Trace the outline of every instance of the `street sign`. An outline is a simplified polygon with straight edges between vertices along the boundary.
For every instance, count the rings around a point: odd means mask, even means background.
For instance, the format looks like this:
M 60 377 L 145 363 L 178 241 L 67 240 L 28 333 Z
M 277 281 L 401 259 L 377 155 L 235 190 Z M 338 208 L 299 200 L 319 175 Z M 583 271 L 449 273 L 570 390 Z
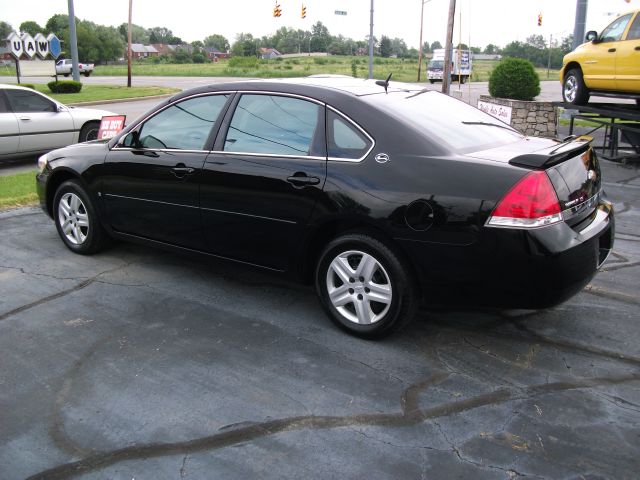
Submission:
M 42 33 L 38 33 L 34 36 L 34 40 L 36 48 L 36 53 L 41 59 L 45 59 L 49 53 L 49 44 L 46 37 Z
M 29 58 L 33 58 L 36 53 L 36 46 L 35 41 L 31 35 L 25 32 L 20 38 L 21 38 L 24 48 L 24 52 Z
M 17 59 L 21 56 L 24 50 L 21 38 L 15 32 L 11 32 L 7 38 L 7 41 L 9 46 L 10 52 L 13 57 Z
M 335 13 L 335 15 L 340 15 L 345 16 L 347 15 L 347 11 L 336 10 Z
M 47 38 L 49 45 L 49 51 L 52 57 L 56 59 L 60 56 L 61 52 L 61 43 L 56 34 L 50 33 Z

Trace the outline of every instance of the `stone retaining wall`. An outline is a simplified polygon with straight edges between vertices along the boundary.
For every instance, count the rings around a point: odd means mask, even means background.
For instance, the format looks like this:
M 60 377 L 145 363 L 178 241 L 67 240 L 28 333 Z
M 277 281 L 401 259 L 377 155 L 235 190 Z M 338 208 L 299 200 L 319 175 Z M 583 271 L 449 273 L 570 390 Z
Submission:
M 548 137 L 556 137 L 557 133 L 557 109 L 549 102 L 525 101 L 496 98 L 486 95 L 481 95 L 479 100 L 511 108 L 511 126 L 526 135 Z

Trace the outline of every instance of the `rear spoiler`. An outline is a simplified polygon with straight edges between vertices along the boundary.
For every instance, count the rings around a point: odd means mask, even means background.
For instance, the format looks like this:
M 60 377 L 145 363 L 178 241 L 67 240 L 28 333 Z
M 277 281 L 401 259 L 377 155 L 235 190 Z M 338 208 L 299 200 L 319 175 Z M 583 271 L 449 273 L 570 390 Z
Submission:
M 591 146 L 592 137 L 585 136 L 577 137 L 573 136 L 568 138 L 556 145 L 536 152 L 517 156 L 510 160 L 509 164 L 526 168 L 541 169 L 550 167 L 582 154 L 590 150 Z

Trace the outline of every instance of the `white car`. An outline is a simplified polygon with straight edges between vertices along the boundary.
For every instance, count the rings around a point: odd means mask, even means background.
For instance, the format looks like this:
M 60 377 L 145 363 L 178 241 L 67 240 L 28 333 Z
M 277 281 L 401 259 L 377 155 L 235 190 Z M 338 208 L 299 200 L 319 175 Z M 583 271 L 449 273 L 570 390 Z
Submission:
M 0 84 L 0 161 L 5 158 L 35 155 L 75 143 L 96 139 L 102 117 L 115 114 L 108 111 L 93 109 L 69 107 L 43 94 L 28 88 L 14 85 Z

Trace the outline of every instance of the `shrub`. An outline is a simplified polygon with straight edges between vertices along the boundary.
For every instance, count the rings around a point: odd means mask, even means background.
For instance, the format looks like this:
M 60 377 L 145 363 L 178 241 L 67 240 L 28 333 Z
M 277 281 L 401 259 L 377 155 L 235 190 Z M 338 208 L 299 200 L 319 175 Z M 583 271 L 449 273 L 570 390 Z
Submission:
M 326 65 L 328 62 L 329 61 L 325 58 L 321 57 L 314 57 L 313 60 L 314 63 L 318 65 Z
M 35 90 L 35 85 L 33 84 L 27 84 L 21 83 L 20 86 L 27 88 L 29 88 Z
M 498 98 L 505 98 L 530 101 L 540 93 L 540 84 L 539 77 L 533 65 L 530 61 L 518 58 L 507 58 L 502 60 L 498 66 L 492 72 L 489 81 L 489 92 L 491 96 Z
M 193 63 L 200 64 L 206 63 L 205 62 L 205 57 L 203 54 L 199 53 L 196 53 L 192 55 L 192 59 Z
M 53 81 L 48 83 L 47 85 L 50 91 L 54 93 L 63 93 L 61 94 L 70 93 L 79 93 L 82 88 L 82 83 L 77 81 L 69 80 L 64 80 L 60 81 Z
M 239 56 L 235 56 L 230 58 L 228 63 L 229 67 L 234 68 L 240 67 L 243 68 L 258 68 L 258 60 L 255 56 L 243 57 Z

